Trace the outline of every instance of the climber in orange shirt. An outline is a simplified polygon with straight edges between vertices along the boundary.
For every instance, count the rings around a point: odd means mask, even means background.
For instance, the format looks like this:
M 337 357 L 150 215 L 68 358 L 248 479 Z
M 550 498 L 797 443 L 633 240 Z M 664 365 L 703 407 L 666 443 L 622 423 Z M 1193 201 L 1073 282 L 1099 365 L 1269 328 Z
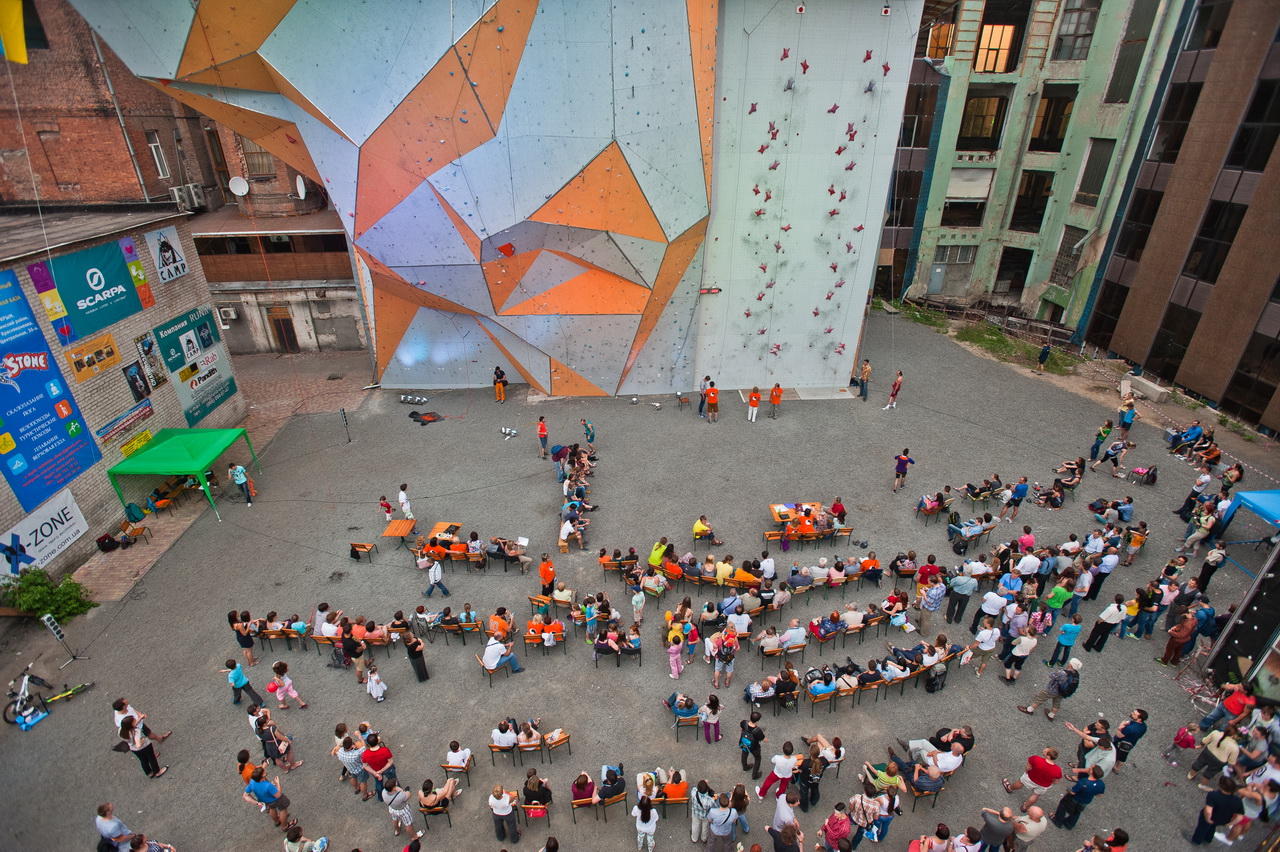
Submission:
M 761 398 L 761 396 L 758 386 L 753 388 L 751 392 L 748 396 L 748 411 L 747 418 L 748 422 L 755 422 Z
M 718 399 L 719 391 L 715 386 L 715 382 L 710 382 L 706 394 L 706 410 L 708 423 L 714 423 L 718 418 L 718 410 L 719 412 Z
M 774 387 L 771 389 L 769 398 L 771 406 L 771 418 L 776 419 L 777 415 L 782 399 L 782 390 L 779 384 L 775 383 Z

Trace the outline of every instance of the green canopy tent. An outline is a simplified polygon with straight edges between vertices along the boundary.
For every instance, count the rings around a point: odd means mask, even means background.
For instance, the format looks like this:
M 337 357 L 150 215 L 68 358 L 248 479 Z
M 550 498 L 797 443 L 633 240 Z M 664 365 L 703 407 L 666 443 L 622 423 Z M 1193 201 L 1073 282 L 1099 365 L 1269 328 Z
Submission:
M 197 479 L 216 516 L 221 521 L 206 475 L 220 455 L 242 438 L 248 447 L 254 465 L 262 471 L 245 429 L 219 429 L 173 428 L 162 430 L 133 455 L 109 469 L 109 477 L 120 501 L 128 508 L 117 478 L 122 475 L 189 475 Z

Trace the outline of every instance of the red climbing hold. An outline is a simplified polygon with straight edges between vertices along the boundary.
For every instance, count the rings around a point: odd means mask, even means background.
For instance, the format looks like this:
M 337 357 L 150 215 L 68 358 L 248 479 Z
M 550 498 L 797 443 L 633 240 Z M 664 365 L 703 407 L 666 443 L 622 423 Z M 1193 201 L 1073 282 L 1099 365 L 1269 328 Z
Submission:
M 753 114 L 757 111 L 757 103 L 751 103 L 748 115 Z
M 812 312 L 815 317 L 820 315 L 820 311 L 818 308 L 814 308 Z
M 806 60 L 801 62 L 802 74 L 806 74 L 809 67 L 809 65 Z
M 835 272 L 839 269 L 837 263 L 834 262 L 829 265 L 832 271 Z
M 834 291 L 828 291 L 825 297 L 826 300 L 831 300 L 834 295 Z
M 847 197 L 847 193 L 842 189 L 839 196 L 838 201 L 843 202 Z
M 497 247 L 497 250 L 506 257 L 512 257 L 515 252 L 515 246 L 509 242 Z
M 767 202 L 771 199 L 771 191 L 766 190 L 765 195 L 764 201 Z
M 825 334 L 831 334 L 834 329 L 834 327 L 827 327 L 824 331 Z
M 781 231 L 788 232 L 793 227 L 789 224 L 788 224 L 781 227 Z
M 830 195 L 835 195 L 836 191 L 834 187 L 834 184 L 831 184 L 828 189 L 829 196 Z
M 835 114 L 839 107 L 838 103 L 832 105 L 832 107 L 828 109 L 828 114 Z
M 860 232 L 864 230 L 864 225 L 860 224 L 853 229 L 857 232 Z
M 752 314 L 752 312 L 748 309 L 744 311 L 744 315 L 746 318 L 750 318 Z
M 780 164 L 780 161 L 775 160 L 768 168 L 768 170 L 776 170 Z
M 889 73 L 891 69 L 889 63 L 886 62 L 882 64 L 883 74 L 885 77 Z
M 776 282 L 775 280 L 771 280 L 765 284 L 766 288 L 767 289 L 771 289 L 775 286 Z
M 789 56 L 789 48 L 784 47 L 779 61 L 786 60 Z
M 752 191 L 755 195 L 759 195 L 760 194 L 760 190 L 758 184 L 754 186 Z
M 856 165 L 856 161 L 851 161 L 845 166 L 844 170 L 848 171 L 852 171 Z
M 853 244 L 850 242 L 846 242 L 846 245 L 845 245 L 847 253 L 852 252 L 853 248 Z
M 834 285 L 835 288 L 841 288 L 844 286 L 845 282 L 843 279 L 839 279 Z
M 764 296 L 765 298 L 765 293 L 761 292 L 757 294 L 757 301 L 763 301 Z
M 770 140 L 777 140 L 778 132 L 780 132 L 776 129 L 770 131 Z
M 776 252 L 780 252 L 782 248 L 782 246 L 780 242 L 775 241 L 774 245 L 775 251 Z
M 761 208 L 755 211 L 754 210 L 754 215 L 758 216 L 762 216 L 766 212 L 764 208 Z
M 864 63 L 870 61 L 872 57 L 872 50 L 866 50 L 864 58 Z
M 767 263 L 762 263 L 758 266 L 762 271 L 763 272 L 767 273 Z
M 759 153 L 763 154 L 770 146 L 766 143 L 762 144 L 758 150 L 758 154 Z
M 832 217 L 839 215 L 840 210 L 832 208 L 834 209 L 829 211 L 828 215 Z
M 854 129 L 848 132 L 848 141 L 852 142 L 856 140 L 857 131 L 858 130 Z
M 836 149 L 835 154 L 838 155 L 842 154 L 847 148 L 847 146 L 841 145 Z

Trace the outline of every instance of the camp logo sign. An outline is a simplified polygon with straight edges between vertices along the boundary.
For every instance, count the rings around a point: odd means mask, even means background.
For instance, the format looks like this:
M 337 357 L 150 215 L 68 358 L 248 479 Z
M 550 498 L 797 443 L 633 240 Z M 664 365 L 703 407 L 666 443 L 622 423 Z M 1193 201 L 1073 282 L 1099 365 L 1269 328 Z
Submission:
M 13 270 L 0 271 L 0 470 L 25 511 L 31 512 L 71 482 L 102 457 L 68 388 Z
M 189 426 L 194 426 L 237 391 L 226 350 L 222 345 L 211 307 L 207 305 L 153 329 L 153 334 L 160 356 L 169 372 Z
M 63 346 L 100 331 L 129 316 L 155 304 L 145 272 L 131 237 L 27 266 L 47 316 Z
M 188 274 L 189 268 L 182 252 L 177 229 L 174 225 L 144 234 L 145 241 L 154 258 L 160 281 L 166 283 Z

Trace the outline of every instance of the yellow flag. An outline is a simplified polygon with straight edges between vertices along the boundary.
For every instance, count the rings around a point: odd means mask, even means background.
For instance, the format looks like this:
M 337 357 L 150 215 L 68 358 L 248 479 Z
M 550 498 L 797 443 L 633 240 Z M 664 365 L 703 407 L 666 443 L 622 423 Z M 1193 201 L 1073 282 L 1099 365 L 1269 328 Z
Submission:
M 0 48 L 7 59 L 23 64 L 28 63 L 23 21 L 22 0 L 0 0 Z

